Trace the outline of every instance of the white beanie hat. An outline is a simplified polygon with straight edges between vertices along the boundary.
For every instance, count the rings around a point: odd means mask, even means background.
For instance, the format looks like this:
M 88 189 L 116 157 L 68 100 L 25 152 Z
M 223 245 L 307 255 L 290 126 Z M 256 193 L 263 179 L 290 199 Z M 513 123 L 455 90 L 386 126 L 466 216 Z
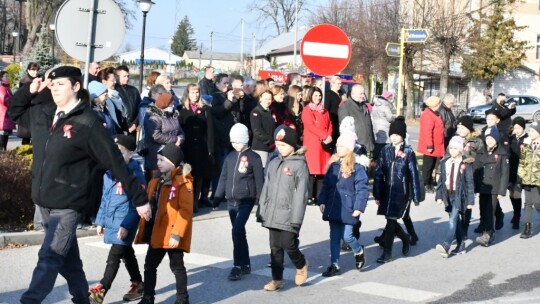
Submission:
M 336 146 L 337 145 L 339 145 L 344 147 L 349 150 L 354 152 L 357 137 L 355 133 L 347 131 L 345 131 L 340 134 L 340 136 L 337 140 Z
M 244 125 L 240 123 L 237 123 L 231 128 L 230 133 L 230 141 L 231 143 L 235 143 L 242 144 L 247 146 L 249 142 L 249 137 L 248 128 Z
M 347 116 L 345 117 L 344 117 L 340 124 L 339 129 L 340 134 L 346 131 L 353 132 L 351 133 L 356 133 L 355 125 L 355 121 L 353 117 L 351 116 Z

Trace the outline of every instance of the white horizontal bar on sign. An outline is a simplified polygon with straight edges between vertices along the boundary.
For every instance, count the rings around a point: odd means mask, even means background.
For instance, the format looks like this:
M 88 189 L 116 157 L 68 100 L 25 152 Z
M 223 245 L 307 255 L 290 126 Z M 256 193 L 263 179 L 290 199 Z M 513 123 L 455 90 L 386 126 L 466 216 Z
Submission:
M 303 47 L 303 53 L 304 55 L 324 57 L 332 58 L 347 59 L 349 56 L 349 46 L 347 45 L 334 44 L 314 42 L 304 42 Z

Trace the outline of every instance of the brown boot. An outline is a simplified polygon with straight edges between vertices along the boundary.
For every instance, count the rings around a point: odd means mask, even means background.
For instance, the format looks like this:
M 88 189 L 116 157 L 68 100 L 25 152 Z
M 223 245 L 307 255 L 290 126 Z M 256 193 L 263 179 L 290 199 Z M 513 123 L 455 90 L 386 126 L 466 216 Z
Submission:
M 281 280 L 277 281 L 278 280 L 272 280 L 264 286 L 264 290 L 269 291 L 275 291 L 279 289 L 283 288 L 284 284 L 285 283 Z
M 303 268 L 297 270 L 295 278 L 295 283 L 297 286 L 301 286 L 302 285 L 306 282 L 308 275 L 308 264 L 307 259 L 305 265 Z

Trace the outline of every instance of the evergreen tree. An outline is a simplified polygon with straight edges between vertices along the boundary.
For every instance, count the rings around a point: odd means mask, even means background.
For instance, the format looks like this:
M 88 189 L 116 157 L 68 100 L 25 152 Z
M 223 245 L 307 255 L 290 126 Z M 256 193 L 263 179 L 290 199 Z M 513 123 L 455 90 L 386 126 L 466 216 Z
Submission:
M 196 43 L 194 38 L 193 40 L 194 31 L 191 25 L 187 16 L 185 16 L 179 24 L 175 33 L 173 37 L 173 41 L 171 47 L 172 53 L 179 56 L 183 56 L 184 52 L 196 49 Z
M 51 52 L 52 47 L 50 33 L 42 27 L 42 31 L 37 34 L 37 42 L 28 54 L 25 54 L 22 58 L 22 68 L 20 74 L 20 78 L 24 77 L 26 73 L 26 68 L 30 62 L 37 62 L 40 66 L 40 72 L 43 73 L 52 67 L 53 67 L 53 58 Z
M 523 30 L 526 26 L 517 26 L 513 17 L 505 17 L 505 11 L 509 16 L 511 13 L 511 5 L 517 0 L 500 0 L 494 1 L 491 13 L 487 14 L 481 12 L 478 20 L 476 20 L 469 41 L 470 48 L 472 52 L 464 57 L 464 61 L 462 67 L 466 75 L 472 78 L 487 80 L 487 87 L 490 88 L 495 77 L 500 74 L 516 68 L 520 66 L 526 57 L 525 53 L 528 48 L 527 41 L 516 40 L 513 33 Z

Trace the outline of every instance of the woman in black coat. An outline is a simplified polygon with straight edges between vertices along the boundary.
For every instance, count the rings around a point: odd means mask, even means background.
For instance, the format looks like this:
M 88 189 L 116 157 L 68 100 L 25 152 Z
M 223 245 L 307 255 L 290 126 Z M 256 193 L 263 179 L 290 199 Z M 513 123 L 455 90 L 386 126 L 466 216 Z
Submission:
M 184 92 L 182 100 L 182 107 L 179 111 L 179 119 L 181 127 L 184 131 L 185 135 L 185 143 L 183 147 L 185 162 L 192 166 L 192 174 L 194 178 L 194 211 L 197 211 L 199 207 L 211 206 L 208 197 L 211 179 L 215 170 L 214 165 L 215 141 L 213 120 L 209 105 L 203 102 L 200 96 L 200 87 L 193 83 L 188 85 Z

